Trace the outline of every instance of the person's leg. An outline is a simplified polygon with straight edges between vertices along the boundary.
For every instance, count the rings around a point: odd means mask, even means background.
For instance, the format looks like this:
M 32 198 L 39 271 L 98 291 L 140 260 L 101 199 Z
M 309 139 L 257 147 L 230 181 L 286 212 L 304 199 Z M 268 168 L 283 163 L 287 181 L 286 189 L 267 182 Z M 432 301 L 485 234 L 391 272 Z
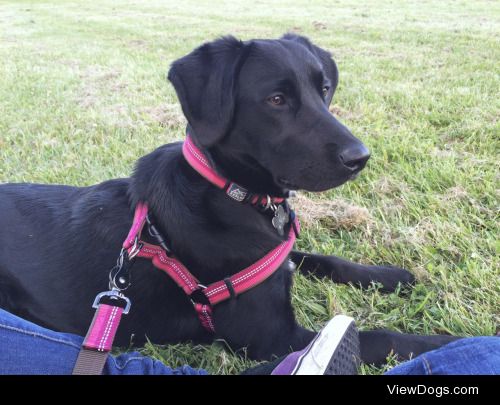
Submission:
M 77 335 L 55 332 L 41 327 L 0 309 L 0 374 L 71 374 L 77 358 L 83 338 Z M 187 366 L 175 369 L 166 366 L 159 361 L 145 357 L 136 352 L 119 355 L 115 357 L 109 356 L 104 369 L 104 374 L 208 374 L 203 370 L 197 370 Z
M 180 375 L 208 375 L 207 370 L 193 368 L 187 365 L 174 369 L 167 366 L 161 362 L 148 357 L 146 357 L 137 352 L 132 352 L 130 353 L 122 354 L 116 357 L 110 356 L 107 360 L 103 373 L 105 375 Z
M 73 335 L 53 332 L 26 321 L 12 314 L 0 309 L 0 374 L 70 374 L 75 363 L 83 338 Z
M 489 374 L 500 375 L 500 337 L 473 337 L 458 340 L 440 348 L 423 354 L 414 359 L 401 364 L 386 372 L 385 375 L 441 375 L 445 374 L 452 375 L 484 375 Z

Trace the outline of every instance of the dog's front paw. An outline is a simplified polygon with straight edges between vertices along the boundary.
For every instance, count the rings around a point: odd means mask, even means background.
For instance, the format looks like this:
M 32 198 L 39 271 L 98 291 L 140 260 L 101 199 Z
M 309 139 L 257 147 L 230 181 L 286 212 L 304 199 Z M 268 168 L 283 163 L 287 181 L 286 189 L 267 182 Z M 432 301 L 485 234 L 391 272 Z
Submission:
M 392 266 L 372 266 L 371 271 L 371 281 L 373 282 L 380 283 L 382 286 L 381 291 L 386 292 L 391 292 L 395 291 L 399 284 L 404 288 L 414 285 L 416 280 L 414 275 L 407 270 L 400 268 Z

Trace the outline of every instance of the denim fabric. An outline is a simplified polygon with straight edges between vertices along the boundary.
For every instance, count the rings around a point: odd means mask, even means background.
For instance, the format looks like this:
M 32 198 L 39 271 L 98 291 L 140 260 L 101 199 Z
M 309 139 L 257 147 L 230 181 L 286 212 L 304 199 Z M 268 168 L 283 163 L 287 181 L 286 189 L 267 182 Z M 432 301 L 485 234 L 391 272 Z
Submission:
M 38 326 L 0 309 L 0 374 L 71 374 L 77 358 L 83 338 L 74 334 L 58 333 Z M 188 366 L 173 369 L 156 360 L 143 356 L 137 352 L 131 352 L 114 357 L 109 355 L 104 370 L 103 374 L 120 375 L 146 374 L 165 375 L 197 375 L 208 374 L 205 370 L 194 369 Z
M 74 334 L 58 333 L 38 326 L 0 309 L 0 374 L 71 374 L 78 355 L 83 338 Z M 457 340 L 436 350 L 423 354 L 388 371 L 385 375 L 489 374 L 500 375 L 500 337 L 476 337 Z M 161 362 L 143 356 L 137 352 L 131 352 L 114 357 L 109 355 L 103 374 L 121 375 L 133 374 L 180 375 L 205 375 L 207 371 L 186 366 L 175 369 L 166 366 Z M 267 367 L 266 374 L 271 372 L 272 368 Z
M 410 361 L 401 364 L 386 372 L 385 375 L 500 375 L 500 337 L 474 337 L 457 340 L 438 349 L 423 354 Z

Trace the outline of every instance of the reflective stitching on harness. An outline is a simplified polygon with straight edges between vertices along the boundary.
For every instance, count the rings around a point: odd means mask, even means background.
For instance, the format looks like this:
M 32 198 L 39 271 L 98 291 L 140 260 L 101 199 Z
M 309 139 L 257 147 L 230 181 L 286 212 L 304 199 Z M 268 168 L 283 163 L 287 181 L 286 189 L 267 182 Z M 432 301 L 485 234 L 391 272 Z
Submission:
M 210 329 L 210 330 L 215 331 L 215 328 L 212 321 L 212 317 L 211 310 L 209 313 L 208 308 L 210 308 L 206 305 L 202 305 L 202 316 L 203 316 L 205 321 Z
M 232 280 L 233 285 L 242 283 L 244 281 L 259 272 L 262 268 L 267 266 L 270 262 L 274 261 L 277 256 L 281 253 L 286 246 L 288 242 L 283 242 L 275 253 L 263 263 L 252 270 L 238 277 L 233 281 Z M 225 284 L 212 289 L 207 292 L 207 296 L 211 296 L 224 290 L 228 288 Z
M 159 254 L 158 256 L 160 260 L 168 266 L 171 266 L 174 270 L 186 283 L 192 290 L 196 289 L 196 287 L 189 279 L 184 273 L 181 268 L 179 268 L 175 262 L 171 261 L 168 262 L 164 261 L 163 255 Z
M 163 251 L 159 251 L 155 249 L 148 248 L 147 246 L 144 246 L 142 250 L 146 253 L 150 253 L 158 257 L 161 262 L 167 266 L 171 267 L 178 276 L 181 277 L 184 282 L 193 290 L 198 286 L 193 284 L 185 274 L 183 270 L 174 262 L 171 260 L 173 259 L 167 260 L 164 258 Z M 139 253 L 139 257 L 143 257 L 140 255 Z

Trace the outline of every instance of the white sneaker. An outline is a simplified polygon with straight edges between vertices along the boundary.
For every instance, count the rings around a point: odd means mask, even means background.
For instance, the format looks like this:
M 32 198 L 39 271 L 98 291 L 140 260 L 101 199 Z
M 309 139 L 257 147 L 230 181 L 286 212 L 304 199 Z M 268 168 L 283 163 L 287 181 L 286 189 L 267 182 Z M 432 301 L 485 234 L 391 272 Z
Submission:
M 358 366 L 360 361 L 360 348 L 358 332 L 353 318 L 343 315 L 337 315 L 327 323 L 310 344 L 305 349 L 301 351 L 296 364 L 291 373 L 295 375 L 356 375 Z

